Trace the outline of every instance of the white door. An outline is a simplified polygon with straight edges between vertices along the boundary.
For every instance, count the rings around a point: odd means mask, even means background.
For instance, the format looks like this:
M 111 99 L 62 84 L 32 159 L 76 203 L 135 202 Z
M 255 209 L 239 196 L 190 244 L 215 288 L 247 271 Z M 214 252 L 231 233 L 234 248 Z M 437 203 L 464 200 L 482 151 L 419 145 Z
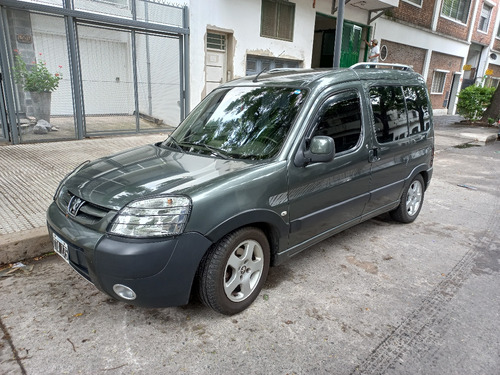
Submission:
M 451 115 L 455 114 L 456 104 L 457 100 L 458 90 L 460 84 L 461 78 L 461 73 L 453 73 L 453 78 L 450 95 L 449 99 L 448 108 L 447 114 Z
M 210 33 L 207 33 L 207 44 L 205 64 L 206 95 L 214 89 L 227 80 L 227 60 L 226 41 L 226 37 L 224 34 Z

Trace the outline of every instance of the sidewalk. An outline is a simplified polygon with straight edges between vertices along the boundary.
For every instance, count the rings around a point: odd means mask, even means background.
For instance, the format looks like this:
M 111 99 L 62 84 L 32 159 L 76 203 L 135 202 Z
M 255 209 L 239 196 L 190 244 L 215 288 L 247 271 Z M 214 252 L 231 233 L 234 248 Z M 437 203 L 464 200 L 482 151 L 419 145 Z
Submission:
M 453 116 L 434 116 L 435 144 L 436 154 L 448 148 L 466 144 L 472 144 L 485 145 L 486 143 L 493 142 L 498 138 L 498 127 L 486 127 L 472 126 L 460 123 L 463 119 L 463 117 L 455 115 Z
M 10 263 L 37 256 L 50 251 L 52 247 L 45 224 L 45 212 L 60 181 L 77 166 L 86 160 L 91 160 L 127 149 L 160 141 L 166 138 L 167 134 L 149 134 L 143 135 L 108 138 L 96 138 L 74 141 L 0 146 L 0 264 Z M 436 153 L 458 145 L 470 143 L 483 144 L 496 140 L 498 129 L 474 127 L 457 124 L 462 118 L 458 116 L 435 116 L 435 136 Z

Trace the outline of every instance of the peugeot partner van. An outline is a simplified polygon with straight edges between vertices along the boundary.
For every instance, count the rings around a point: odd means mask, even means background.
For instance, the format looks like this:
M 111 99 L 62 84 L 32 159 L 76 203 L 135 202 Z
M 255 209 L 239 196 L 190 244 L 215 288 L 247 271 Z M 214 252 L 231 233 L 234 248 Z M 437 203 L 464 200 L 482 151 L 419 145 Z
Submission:
M 307 70 L 276 70 L 224 84 L 209 94 L 164 141 L 140 147 L 80 165 L 61 182 L 47 213 L 48 228 L 56 252 L 80 274 L 102 291 L 119 300 L 139 306 L 162 307 L 186 304 L 194 291 L 206 305 L 221 313 L 229 315 L 241 312 L 255 300 L 265 282 L 269 267 L 281 264 L 291 257 L 332 235 L 388 211 L 397 222 L 410 223 L 419 215 L 433 172 L 434 139 L 431 107 L 423 78 L 406 66 L 358 64 L 348 69 L 323 71 Z

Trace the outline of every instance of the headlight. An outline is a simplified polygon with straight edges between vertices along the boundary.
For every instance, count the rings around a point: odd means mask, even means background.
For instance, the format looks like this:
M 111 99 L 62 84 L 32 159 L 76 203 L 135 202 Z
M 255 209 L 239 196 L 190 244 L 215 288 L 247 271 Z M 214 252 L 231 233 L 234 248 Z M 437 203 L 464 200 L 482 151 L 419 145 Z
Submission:
M 69 173 L 63 178 L 59 184 L 53 197 L 54 200 L 56 200 L 60 193 L 62 188 L 67 180 L 78 172 L 90 162 L 91 161 L 87 160 L 76 167 L 73 171 Z
M 117 214 L 110 225 L 108 232 L 112 234 L 123 236 L 140 238 L 145 237 L 156 237 L 177 235 L 183 232 L 191 210 L 191 202 L 189 198 L 184 196 L 157 196 L 151 198 L 135 201 L 130 203 Z

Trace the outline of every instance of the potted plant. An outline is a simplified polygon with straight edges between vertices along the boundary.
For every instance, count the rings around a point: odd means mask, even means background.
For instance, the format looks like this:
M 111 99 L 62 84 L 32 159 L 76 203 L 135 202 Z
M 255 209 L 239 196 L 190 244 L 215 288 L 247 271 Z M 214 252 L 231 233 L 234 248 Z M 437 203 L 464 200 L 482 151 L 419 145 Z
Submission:
M 60 70 L 55 73 L 50 73 L 46 65 L 46 62 L 42 60 L 34 61 L 32 66 L 29 68 L 20 55 L 16 53 L 15 60 L 15 64 L 13 70 L 13 74 L 15 82 L 22 85 L 24 91 L 29 92 L 33 103 L 33 115 L 38 120 L 43 119 L 50 123 L 50 113 L 51 93 L 56 90 L 62 77 Z M 59 69 L 63 68 L 59 64 Z M 39 56 L 43 55 L 40 52 Z

